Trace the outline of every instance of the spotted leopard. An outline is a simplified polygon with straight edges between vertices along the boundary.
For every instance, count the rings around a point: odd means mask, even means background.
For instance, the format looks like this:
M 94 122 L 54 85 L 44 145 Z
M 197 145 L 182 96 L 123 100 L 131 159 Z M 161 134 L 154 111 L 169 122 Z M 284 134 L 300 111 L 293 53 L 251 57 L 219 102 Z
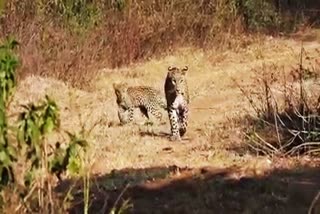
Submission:
M 151 114 L 157 118 L 160 122 L 162 120 L 162 116 L 161 109 L 168 110 L 164 98 L 159 91 L 152 87 L 148 86 L 130 86 L 126 83 L 114 83 L 113 86 L 116 97 L 116 101 L 118 106 L 118 117 L 121 125 L 132 122 L 134 118 L 134 109 L 139 108 L 142 114 L 149 120 L 149 115 Z
M 169 66 L 167 74 L 164 87 L 167 104 L 167 109 L 170 122 L 171 130 L 171 135 L 170 139 L 174 141 L 175 140 L 181 140 L 181 137 L 186 133 L 188 124 L 188 116 L 189 110 L 188 106 L 189 102 L 189 96 L 188 85 L 186 79 L 188 68 L 186 65 L 184 68 L 173 67 Z

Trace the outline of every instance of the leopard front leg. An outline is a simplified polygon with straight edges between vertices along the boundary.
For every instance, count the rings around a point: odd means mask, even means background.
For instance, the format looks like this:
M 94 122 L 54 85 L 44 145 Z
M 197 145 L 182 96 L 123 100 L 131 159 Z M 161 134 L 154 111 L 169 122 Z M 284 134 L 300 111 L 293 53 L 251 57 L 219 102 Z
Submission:
M 128 121 L 131 122 L 134 120 L 134 108 L 129 108 L 128 111 L 128 118 L 129 116 Z
M 181 138 L 185 134 L 187 130 L 188 124 L 189 109 L 187 105 L 186 105 L 181 109 L 180 110 L 179 118 L 179 122 L 180 128 L 179 126 L 179 131 Z
M 128 114 L 127 110 L 123 109 L 125 108 L 119 107 L 118 110 L 118 116 L 120 123 L 120 125 L 124 125 L 124 124 L 128 123 Z
M 171 135 L 170 140 L 173 141 L 179 141 L 181 140 L 179 130 L 179 125 L 178 118 L 177 109 L 171 108 L 168 111 L 170 124 L 171 126 Z
M 133 115 L 134 117 L 134 109 L 132 108 L 126 109 L 122 107 L 119 107 L 118 110 L 118 117 L 120 121 L 120 125 L 122 125 L 132 122 L 134 118 Z

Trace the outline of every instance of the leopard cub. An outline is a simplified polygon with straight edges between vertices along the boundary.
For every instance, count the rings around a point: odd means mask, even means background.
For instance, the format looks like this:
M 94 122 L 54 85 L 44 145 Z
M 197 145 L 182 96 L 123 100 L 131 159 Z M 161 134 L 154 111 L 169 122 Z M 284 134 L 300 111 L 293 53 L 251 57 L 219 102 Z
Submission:
M 159 91 L 152 87 L 148 86 L 130 86 L 126 83 L 114 83 L 113 86 L 116 97 L 116 101 L 118 106 L 118 117 L 121 125 L 132 122 L 134 118 L 134 109 L 138 107 L 141 112 L 146 118 L 150 119 L 150 113 L 160 121 L 162 120 L 162 116 L 161 109 L 168 110 L 164 98 Z

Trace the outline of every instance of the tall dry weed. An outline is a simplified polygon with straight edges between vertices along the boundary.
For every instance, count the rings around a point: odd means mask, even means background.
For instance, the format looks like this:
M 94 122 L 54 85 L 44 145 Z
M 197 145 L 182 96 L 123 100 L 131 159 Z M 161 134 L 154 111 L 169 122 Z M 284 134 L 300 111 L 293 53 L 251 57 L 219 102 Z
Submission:
M 314 6 L 311 0 L 302 5 L 298 4 L 292 4 L 288 6 L 285 2 L 280 5 L 268 0 L 260 1 L 247 0 L 189 1 L 176 1 L 142 0 L 134 1 L 120 0 L 104 1 L 100 0 L 90 1 L 77 0 L 73 1 L 60 0 L 56 1 L 50 0 L 29 1 L 7 0 L 5 9 L 0 19 L 0 38 L 13 34 L 21 43 L 20 54 L 25 66 L 20 71 L 20 77 L 31 74 L 48 76 L 64 80 L 78 87 L 87 87 L 93 79 L 99 67 L 118 67 L 170 52 L 176 47 L 192 45 L 201 48 L 225 48 L 229 49 L 238 48 L 236 40 L 242 40 L 241 34 L 258 31 L 269 33 L 294 29 L 294 25 L 299 24 L 300 16 L 308 5 Z

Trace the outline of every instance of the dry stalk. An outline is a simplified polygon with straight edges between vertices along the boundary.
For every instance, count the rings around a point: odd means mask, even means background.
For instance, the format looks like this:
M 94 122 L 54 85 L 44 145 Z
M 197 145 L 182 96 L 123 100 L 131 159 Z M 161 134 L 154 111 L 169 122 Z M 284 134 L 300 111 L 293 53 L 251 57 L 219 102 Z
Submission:
M 316 195 L 312 201 L 312 202 L 308 210 L 308 214 L 314 214 L 314 212 L 313 212 L 317 202 L 319 201 L 320 197 L 320 190 Z

